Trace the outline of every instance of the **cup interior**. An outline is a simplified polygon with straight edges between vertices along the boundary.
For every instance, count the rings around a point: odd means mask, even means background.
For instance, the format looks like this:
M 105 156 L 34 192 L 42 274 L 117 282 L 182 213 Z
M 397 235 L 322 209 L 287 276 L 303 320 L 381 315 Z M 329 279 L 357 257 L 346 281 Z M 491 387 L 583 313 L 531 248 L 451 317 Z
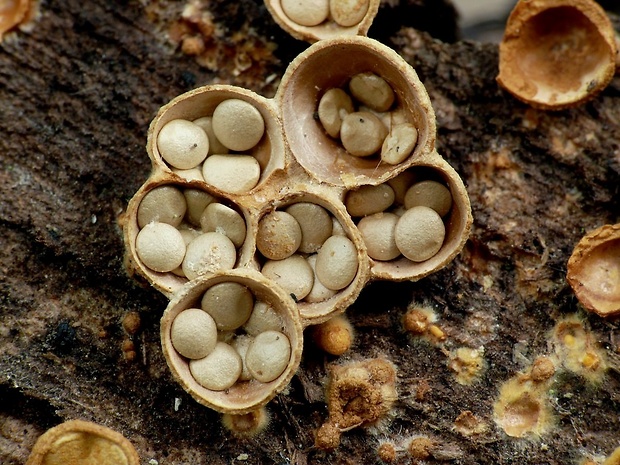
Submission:
M 297 369 L 300 362 L 303 343 L 303 330 L 293 300 L 256 271 L 248 269 L 240 269 L 213 275 L 192 281 L 171 300 L 162 317 L 160 327 L 161 341 L 164 355 L 173 375 L 186 391 L 200 403 L 222 413 L 241 414 L 260 408 L 286 387 Z M 269 303 L 281 317 L 283 325 L 283 333 L 288 337 L 291 344 L 291 356 L 288 364 L 282 374 L 273 381 L 265 383 L 254 380 L 246 381 L 238 381 L 231 387 L 222 391 L 216 391 L 205 388 L 194 379 L 189 369 L 189 361 L 178 353 L 172 345 L 170 333 L 174 318 L 182 311 L 189 308 L 200 308 L 200 302 L 205 291 L 213 285 L 224 282 L 235 282 L 245 286 L 253 292 L 255 299 Z
M 257 186 L 251 192 L 261 187 L 275 171 L 284 169 L 286 165 L 286 157 L 281 126 L 277 113 L 273 107 L 273 102 L 255 93 L 245 89 L 226 85 L 212 85 L 198 88 L 175 98 L 161 109 L 149 128 L 147 144 L 147 151 L 155 166 L 170 172 L 170 168 L 162 158 L 157 145 L 157 136 L 164 125 L 170 121 L 177 119 L 184 119 L 192 121 L 202 117 L 213 115 L 215 108 L 223 101 L 229 99 L 241 99 L 251 104 L 258 109 L 265 123 L 265 133 L 259 143 L 250 150 L 243 153 L 251 155 L 259 162 L 261 173 Z
M 322 41 L 313 45 L 294 60 L 285 73 L 278 93 L 285 136 L 295 158 L 310 175 L 323 182 L 338 186 L 350 187 L 363 184 L 378 184 L 404 169 L 422 155 L 431 152 L 434 146 L 436 128 L 434 114 L 428 95 L 412 67 L 391 49 L 371 39 L 362 37 Z M 406 119 L 418 129 L 418 141 L 411 155 L 402 163 L 397 166 L 381 163 L 379 157 L 356 157 L 348 154 L 339 141 L 328 136 L 317 117 L 318 104 L 322 95 L 331 88 L 346 88 L 350 79 L 355 75 L 364 72 L 372 72 L 384 78 L 394 90 L 396 101 L 393 107 L 403 112 Z

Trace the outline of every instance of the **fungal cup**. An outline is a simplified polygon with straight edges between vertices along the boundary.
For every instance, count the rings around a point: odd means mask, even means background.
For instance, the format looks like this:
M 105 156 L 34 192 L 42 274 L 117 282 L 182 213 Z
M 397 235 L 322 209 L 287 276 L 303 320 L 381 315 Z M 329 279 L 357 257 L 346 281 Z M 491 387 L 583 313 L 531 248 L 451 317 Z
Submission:
M 439 251 L 431 257 L 420 262 L 414 262 L 401 255 L 393 260 L 381 261 L 370 258 L 371 268 L 371 279 L 376 279 L 397 281 L 418 280 L 442 268 L 452 261 L 457 254 L 461 251 L 469 235 L 472 222 L 470 201 L 462 181 L 458 175 L 450 165 L 438 155 L 430 165 L 415 165 L 404 173 L 416 180 L 436 179 L 447 186 L 452 196 L 452 206 L 448 214 L 443 217 L 445 228 L 445 237 Z
M 594 312 L 601 316 L 606 317 L 620 314 L 620 224 L 608 224 L 590 232 L 583 237 L 576 246 L 568 262 L 568 268 L 567 279 L 580 302 L 590 311 Z
M 164 312 L 160 324 L 162 345 L 164 356 L 173 375 L 177 382 L 200 403 L 221 413 L 244 414 L 256 410 L 264 405 L 288 385 L 300 362 L 303 343 L 303 331 L 294 302 L 291 297 L 280 288 L 254 270 L 246 268 L 217 273 L 191 281 L 181 289 L 177 291 Z M 200 301 L 207 290 L 220 283 L 238 283 L 248 288 L 253 294 L 256 300 L 269 304 L 280 318 L 282 325 L 281 332 L 287 337 L 291 347 L 289 360 L 283 372 L 273 381 L 261 382 L 254 379 L 247 381 L 239 380 L 226 390 L 214 390 L 203 387 L 191 374 L 189 361 L 174 349 L 171 339 L 171 328 L 176 315 L 189 308 L 200 308 Z
M 181 192 L 189 190 L 204 192 L 206 196 L 212 197 L 211 203 L 219 203 L 238 213 L 239 217 L 247 224 L 249 212 L 232 200 L 219 194 L 203 182 L 195 181 L 183 181 L 176 178 L 176 182 L 172 182 L 168 176 L 157 172 L 144 184 L 131 200 L 124 216 L 124 234 L 126 250 L 126 266 L 132 275 L 135 272 L 145 277 L 150 284 L 170 298 L 180 288 L 188 282 L 188 278 L 182 272 L 182 268 L 165 272 L 156 271 L 148 266 L 141 257 L 137 240 L 142 229 L 138 221 L 140 206 L 148 194 L 161 187 L 171 187 Z M 244 265 L 250 260 L 252 253 L 250 241 L 244 240 L 240 246 L 234 248 L 234 264 L 226 268 L 240 267 Z M 196 237 L 204 233 L 200 224 L 193 224 L 188 220 L 189 212 L 186 212 L 176 226 L 181 233 L 189 233 L 190 237 Z M 190 240 L 185 235 L 186 246 Z
M 264 134 L 257 145 L 243 154 L 251 155 L 258 163 L 260 167 L 260 176 L 256 186 L 244 192 L 225 192 L 212 185 L 214 189 L 222 194 L 229 193 L 242 195 L 250 193 L 266 184 L 271 175 L 285 168 L 286 162 L 281 125 L 277 110 L 274 107 L 273 102 L 248 90 L 228 85 L 213 85 L 201 87 L 181 95 L 162 107 L 151 124 L 148 132 L 147 151 L 155 168 L 165 172 L 172 172 L 177 176 L 170 165 L 165 162 L 157 143 L 158 135 L 166 124 L 177 119 L 192 121 L 202 118 L 212 116 L 219 104 L 228 99 L 234 99 L 249 103 L 258 110 L 264 121 Z M 238 153 L 231 149 L 229 153 Z M 234 172 L 230 175 L 234 178 Z
M 305 25 L 292 19 L 286 12 L 286 0 L 265 0 L 265 5 L 274 19 L 284 30 L 297 39 L 309 42 L 313 42 L 349 36 L 366 35 L 379 9 L 380 0 L 359 0 L 355 2 L 345 2 L 338 0 L 331 0 L 331 4 L 353 4 L 361 10 L 365 7 L 365 12 L 359 21 L 352 24 L 343 25 L 336 22 L 326 9 L 324 15 L 317 15 L 315 11 L 317 4 L 322 4 L 318 7 L 324 9 L 329 2 L 314 1 L 305 3 L 310 11 L 301 14 L 304 18 L 320 16 L 324 18 L 317 24 L 309 24 Z
M 544 109 L 561 109 L 582 103 L 592 98 L 608 84 L 615 72 L 616 52 L 615 34 L 610 21 L 602 8 L 593 0 L 520 0 L 509 17 L 500 47 L 498 83 L 516 97 L 532 106 Z
M 447 265 L 463 247 L 473 221 L 467 193 L 458 175 L 435 150 L 436 125 L 434 113 L 427 92 L 410 65 L 391 49 L 367 37 L 337 37 L 316 42 L 290 64 L 273 99 L 266 99 L 248 90 L 222 85 L 204 86 L 177 97 L 160 109 L 149 129 L 147 151 L 152 163 L 151 176 L 134 196 L 123 219 L 128 269 L 142 276 L 171 300 L 161 320 L 161 337 L 164 356 L 176 381 L 200 403 L 222 413 L 237 415 L 258 410 L 286 386 L 298 367 L 302 348 L 302 327 L 320 324 L 346 311 L 371 280 L 417 280 Z M 350 192 L 371 187 L 394 191 L 393 215 L 404 206 L 405 191 L 413 180 L 438 180 L 449 192 L 450 212 L 433 213 L 443 231 L 440 246 L 434 255 L 418 262 L 402 257 L 382 261 L 370 258 L 356 218 L 346 209 L 346 197 Z M 238 283 L 250 290 L 257 301 L 272 307 L 282 327 L 270 328 L 258 346 L 290 347 L 290 359 L 275 353 L 276 378 L 239 366 L 249 351 L 252 364 L 270 350 L 251 349 L 254 321 L 246 327 L 226 326 L 214 312 L 209 313 L 218 328 L 218 338 L 210 353 L 196 360 L 183 357 L 171 344 L 171 328 L 176 316 L 186 309 L 200 309 L 206 290 L 225 282 Z M 357 112 L 385 127 L 380 132 L 391 147 L 388 158 L 380 151 L 359 156 L 348 152 L 342 139 L 330 136 L 317 114 L 320 100 L 331 89 L 342 89 L 353 96 Z M 382 98 L 369 99 L 359 91 L 366 79 L 380 84 Z M 228 379 L 215 382 L 210 370 L 219 368 L 211 354 L 229 366 Z M 246 108 L 240 121 L 254 121 L 251 128 L 237 122 L 235 112 L 220 111 L 223 107 Z M 258 164 L 259 173 L 249 185 L 246 174 Z M 365 18 L 348 32 L 365 33 Z M 235 160 L 249 162 L 250 170 L 233 168 Z M 253 143 L 239 145 L 236 129 Z M 233 128 L 232 137 L 222 137 L 221 126 Z M 254 309 L 250 315 L 273 315 L 272 311 Z M 372 0 L 368 7 L 369 18 L 379 1 Z M 405 153 L 398 153 L 401 135 Z M 216 121 L 225 112 L 230 120 Z M 328 21 L 319 28 L 335 27 Z
M 37 441 L 25 465 L 49 465 L 95 463 L 102 465 L 140 465 L 140 459 L 133 445 L 120 433 L 98 424 L 80 420 L 71 420 L 60 424 L 46 431 Z
M 265 206 L 259 215 L 259 219 L 273 211 L 286 211 L 287 208 L 300 203 L 308 203 L 320 206 L 342 227 L 341 232 L 335 232 L 332 234 L 344 234 L 356 248 L 354 258 L 357 262 L 357 268 L 349 284 L 340 289 L 334 291 L 322 300 L 296 298 L 297 309 L 303 325 L 306 326 L 320 323 L 344 311 L 355 301 L 370 278 L 369 261 L 360 233 L 353 223 L 339 197 L 332 191 L 311 185 L 305 185 L 303 192 L 291 192 L 279 199 Z M 319 246 L 315 252 L 301 254 L 307 259 L 321 251 Z M 256 250 L 257 262 L 264 264 L 265 258 Z M 314 281 L 318 280 L 314 269 Z
M 276 98 L 279 103 L 286 141 L 296 159 L 310 175 L 321 182 L 348 188 L 364 184 L 380 184 L 416 162 L 423 162 L 433 157 L 436 127 L 434 114 L 428 94 L 412 68 L 393 50 L 378 42 L 364 37 L 347 37 L 321 41 L 311 46 L 291 63 L 282 79 Z M 418 132 L 417 143 L 410 156 L 403 162 L 396 166 L 380 162 L 379 157 L 355 157 L 348 154 L 339 141 L 330 137 L 315 116 L 320 98 L 329 89 L 346 87 L 353 76 L 365 72 L 371 72 L 385 79 L 391 86 L 397 98 L 392 108 L 400 113 L 401 117 L 415 126 Z

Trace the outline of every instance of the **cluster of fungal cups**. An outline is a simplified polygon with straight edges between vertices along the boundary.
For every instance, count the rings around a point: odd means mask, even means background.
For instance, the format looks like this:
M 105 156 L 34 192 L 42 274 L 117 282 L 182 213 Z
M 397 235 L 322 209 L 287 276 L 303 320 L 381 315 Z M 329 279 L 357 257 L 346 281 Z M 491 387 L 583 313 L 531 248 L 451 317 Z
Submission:
M 171 300 L 160 321 L 163 353 L 174 377 L 198 402 L 223 413 L 243 414 L 259 409 L 286 387 L 301 361 L 304 327 L 320 324 L 346 311 L 369 281 L 380 279 L 396 281 L 419 279 L 445 266 L 459 253 L 467 239 L 472 220 L 468 197 L 460 177 L 435 150 L 435 119 L 427 93 L 414 72 L 394 51 L 364 36 L 319 40 L 290 64 L 273 99 L 265 99 L 245 89 L 221 85 L 205 86 L 181 95 L 163 107 L 150 126 L 147 148 L 153 167 L 151 176 L 129 203 L 124 226 L 129 268 L 142 276 Z M 360 109 L 383 124 L 380 146 L 388 145 L 387 156 L 380 148 L 360 156 L 346 141 L 348 113 L 359 119 Z M 332 94 L 346 94 L 355 111 L 339 111 L 340 97 L 330 101 Z M 335 136 L 324 110 L 331 105 L 337 123 L 339 133 Z M 386 88 L 389 99 L 380 106 L 376 101 Z M 371 90 L 358 92 L 357 80 Z M 230 105 L 237 109 L 220 113 Z

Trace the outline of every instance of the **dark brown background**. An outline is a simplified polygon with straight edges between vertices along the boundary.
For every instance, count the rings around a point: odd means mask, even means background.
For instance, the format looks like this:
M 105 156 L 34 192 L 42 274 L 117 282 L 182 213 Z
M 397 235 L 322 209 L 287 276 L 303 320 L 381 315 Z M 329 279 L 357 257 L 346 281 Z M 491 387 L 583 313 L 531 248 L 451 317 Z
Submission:
M 160 106 L 182 92 L 215 81 L 240 85 L 271 97 L 288 62 L 307 46 L 288 37 L 271 19 L 261 2 L 207 0 L 215 28 L 206 45 L 219 56 L 215 70 L 206 69 L 167 38 L 169 29 L 177 27 L 184 2 L 44 0 L 40 17 L 30 29 L 7 36 L 0 46 L 0 464 L 23 464 L 36 438 L 48 428 L 71 418 L 90 419 L 120 431 L 134 443 L 145 465 L 152 458 L 163 464 L 293 463 L 298 464 L 371 464 L 379 441 L 426 434 L 436 440 L 440 451 L 432 463 L 448 459 L 461 464 L 574 464 L 588 456 L 608 454 L 620 444 L 620 391 L 618 323 L 584 313 L 565 281 L 566 263 L 573 247 L 587 230 L 620 220 L 620 78 L 616 78 L 596 100 L 576 109 L 551 114 L 530 109 L 496 87 L 497 45 L 455 41 L 458 37 L 454 9 L 442 1 L 414 0 L 384 3 L 369 34 L 395 48 L 416 70 L 429 91 L 438 119 L 438 149 L 464 179 L 472 202 L 475 228 L 463 253 L 442 271 L 416 283 L 373 283 L 347 313 L 358 332 L 355 346 L 341 361 L 377 356 L 389 357 L 399 369 L 398 400 L 390 418 L 379 429 L 347 431 L 340 448 L 330 454 L 313 449 L 313 433 L 328 416 L 322 395 L 327 363 L 333 362 L 307 341 L 302 364 L 289 389 L 268 405 L 272 420 L 268 430 L 254 439 L 237 440 L 221 427 L 219 415 L 195 403 L 172 379 L 159 349 L 159 319 L 167 300 L 153 289 L 142 286 L 124 272 L 122 235 L 117 222 L 132 195 L 148 177 L 150 164 L 144 148 L 148 125 Z M 605 352 L 610 368 L 601 384 L 588 384 L 580 377 L 560 369 L 551 389 L 556 424 L 543 437 L 509 438 L 493 423 L 493 405 L 500 384 L 526 366 L 513 350 L 516 343 L 527 361 L 550 352 L 547 334 L 559 317 L 577 312 L 583 315 L 595 341 Z M 402 332 L 400 318 L 412 300 L 434 306 L 449 337 L 446 348 L 484 345 L 488 367 L 478 384 L 460 386 L 446 367 L 446 356 L 435 346 L 417 342 Z M 132 363 L 124 360 L 122 318 L 130 311 L 140 312 L 143 326 L 133 339 L 139 356 Z M 454 419 L 468 409 L 490 426 L 487 433 L 468 439 L 453 430 Z M 236 73 L 234 56 L 250 53 L 251 67 Z M 470 325 L 476 318 L 488 322 L 487 333 Z M 424 384 L 431 388 L 421 402 L 415 393 Z

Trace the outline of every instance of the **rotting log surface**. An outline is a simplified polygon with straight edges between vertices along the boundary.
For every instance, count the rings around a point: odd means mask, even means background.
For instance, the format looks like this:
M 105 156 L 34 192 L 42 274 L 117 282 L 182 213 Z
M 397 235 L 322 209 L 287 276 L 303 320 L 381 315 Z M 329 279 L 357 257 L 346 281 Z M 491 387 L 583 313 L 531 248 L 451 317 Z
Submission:
M 341 446 L 331 454 L 314 449 L 313 432 L 328 418 L 322 392 L 328 365 L 335 360 L 322 355 L 307 341 L 302 364 L 288 391 L 270 402 L 271 426 L 255 439 L 237 440 L 221 427 L 219 415 L 197 404 L 172 379 L 159 348 L 159 319 L 167 299 L 124 273 L 124 250 L 118 220 L 130 198 L 149 175 L 150 163 L 144 149 L 148 125 L 159 107 L 177 95 L 199 85 L 220 82 L 242 85 L 270 97 L 286 65 L 306 45 L 289 39 L 274 23 L 260 2 L 210 2 L 217 31 L 211 43 L 225 55 L 247 46 L 247 38 L 229 39 L 236 30 L 252 35 L 253 49 L 265 45 L 261 60 L 239 74 L 225 65 L 210 72 L 174 48 L 166 39 L 167 28 L 180 16 L 182 2 L 43 1 L 41 15 L 32 28 L 6 38 L 0 50 L 0 464 L 23 464 L 38 435 L 63 420 L 78 418 L 95 421 L 118 430 L 133 442 L 145 464 L 152 458 L 163 464 L 293 463 L 374 464 L 378 442 L 426 434 L 438 443 L 435 460 L 466 464 L 574 464 L 588 455 L 608 455 L 620 442 L 620 392 L 618 323 L 584 313 L 565 281 L 566 263 L 573 247 L 587 230 L 620 220 L 620 77 L 593 101 L 579 108 L 551 114 L 530 109 L 496 87 L 497 46 L 463 42 L 445 43 L 403 26 L 421 27 L 446 40 L 454 40 L 454 11 L 443 2 L 401 2 L 398 8 L 385 4 L 370 33 L 388 43 L 412 64 L 427 87 L 437 113 L 439 150 L 463 178 L 472 202 L 475 228 L 463 253 L 445 269 L 416 283 L 372 283 L 348 312 L 358 337 L 351 353 L 337 361 L 385 355 L 399 367 L 398 400 L 389 419 L 374 429 L 344 432 Z M 560 316 L 581 314 L 610 366 L 602 383 L 592 385 L 564 370 L 551 387 L 555 425 L 541 437 L 510 438 L 493 422 L 493 406 L 500 385 L 537 356 L 550 353 L 549 331 Z M 416 342 L 402 330 L 401 317 L 410 301 L 430 303 L 436 309 L 441 326 L 449 335 L 445 348 L 484 346 L 487 367 L 480 381 L 468 387 L 456 383 L 438 346 Z M 124 360 L 122 318 L 129 311 L 139 312 L 143 322 L 136 337 L 137 358 L 132 362 Z M 468 409 L 488 426 L 488 432 L 468 438 L 454 431 L 454 419 Z M 281 44 L 274 52 L 268 43 Z

